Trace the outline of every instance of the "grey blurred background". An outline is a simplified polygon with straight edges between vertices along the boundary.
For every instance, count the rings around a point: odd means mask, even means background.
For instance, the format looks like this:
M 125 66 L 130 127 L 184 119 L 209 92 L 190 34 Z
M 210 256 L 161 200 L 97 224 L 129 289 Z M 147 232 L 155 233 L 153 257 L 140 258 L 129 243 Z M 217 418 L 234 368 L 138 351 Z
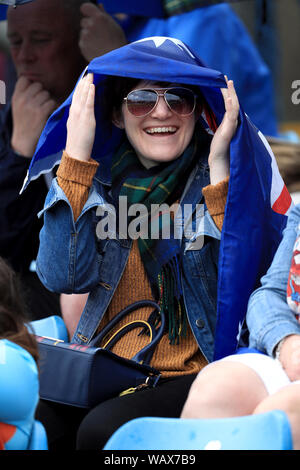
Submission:
M 273 78 L 276 97 L 276 109 L 279 123 L 283 130 L 293 127 L 300 134 L 300 104 L 296 105 L 292 103 L 291 97 L 293 92 L 292 83 L 296 80 L 300 80 L 300 0 L 246 0 L 231 3 L 232 7 L 244 23 L 248 30 L 261 55 L 271 70 Z

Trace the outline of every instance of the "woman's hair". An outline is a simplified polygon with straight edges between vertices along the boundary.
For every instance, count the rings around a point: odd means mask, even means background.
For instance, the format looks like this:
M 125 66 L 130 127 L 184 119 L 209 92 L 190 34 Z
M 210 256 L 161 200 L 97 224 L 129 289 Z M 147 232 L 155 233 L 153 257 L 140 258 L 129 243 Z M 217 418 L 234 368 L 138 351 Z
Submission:
M 102 114 L 103 122 L 107 124 L 109 127 L 113 120 L 115 113 L 120 113 L 123 101 L 123 100 L 132 89 L 136 87 L 141 80 L 135 78 L 114 76 L 110 76 L 105 79 L 103 85 L 104 89 L 101 97 L 101 101 L 100 105 L 102 109 Z
M 15 272 L 4 259 L 0 257 L 0 339 L 7 339 L 17 344 L 22 347 L 30 353 L 37 362 L 38 354 L 37 344 L 33 335 L 28 330 L 25 324 L 26 321 L 25 308 L 21 284 Z
M 128 94 L 132 90 L 142 81 L 141 79 L 117 76 L 109 76 L 104 80 L 103 85 L 104 89 L 101 98 L 101 103 L 99 103 L 102 109 L 102 116 L 103 122 L 106 126 L 113 122 L 115 115 L 121 112 L 123 100 Z M 197 97 L 197 106 L 201 105 L 204 101 L 204 98 L 197 86 L 178 84 L 178 86 L 183 86 L 192 90 Z M 169 86 L 169 82 L 156 81 L 156 84 L 164 88 Z

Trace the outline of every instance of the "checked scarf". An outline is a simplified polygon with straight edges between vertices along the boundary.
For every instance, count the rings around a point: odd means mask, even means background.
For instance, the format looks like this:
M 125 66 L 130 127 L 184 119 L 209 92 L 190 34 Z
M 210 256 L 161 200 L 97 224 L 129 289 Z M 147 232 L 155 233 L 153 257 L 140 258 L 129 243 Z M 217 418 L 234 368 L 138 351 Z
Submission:
M 169 337 L 171 344 L 178 343 L 180 335 L 185 337 L 187 322 L 183 300 L 180 274 L 181 254 L 181 243 L 179 237 L 174 236 L 174 223 L 171 211 L 157 211 L 153 217 L 153 205 L 172 204 L 180 198 L 188 177 L 195 163 L 203 154 L 208 152 L 208 139 L 205 132 L 200 132 L 198 137 L 193 139 L 181 157 L 169 163 L 162 163 L 149 169 L 145 169 L 138 159 L 134 150 L 126 139 L 115 154 L 112 161 L 112 193 L 117 208 L 118 206 L 118 196 L 127 196 L 128 207 L 133 204 L 142 204 L 147 208 L 146 219 L 147 234 L 138 238 L 138 245 L 141 257 L 153 291 L 167 320 L 169 331 Z M 169 224 L 168 237 L 160 236 L 164 233 L 164 227 Z M 155 224 L 155 237 L 149 227 L 153 228 Z

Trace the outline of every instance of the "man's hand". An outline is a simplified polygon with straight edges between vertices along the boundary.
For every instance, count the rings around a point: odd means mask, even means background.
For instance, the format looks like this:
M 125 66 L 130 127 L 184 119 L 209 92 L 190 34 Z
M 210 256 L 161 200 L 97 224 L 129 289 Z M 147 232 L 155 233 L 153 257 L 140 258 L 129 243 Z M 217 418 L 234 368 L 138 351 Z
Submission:
M 89 161 L 93 146 L 95 135 L 96 124 L 94 112 L 95 91 L 95 87 L 93 83 L 93 74 L 89 73 L 83 78 L 79 82 L 74 92 L 70 109 L 69 116 L 67 123 L 67 134 L 66 151 L 69 156 L 84 161 Z
M 43 89 L 42 85 L 37 82 L 31 82 L 25 77 L 21 76 L 17 81 L 12 98 L 13 131 L 11 141 L 12 149 L 24 156 L 30 158 L 33 156 L 38 140 L 45 125 L 50 115 L 55 109 L 57 105 L 55 101 L 51 99 L 49 92 Z
M 83 18 L 81 21 L 81 29 L 79 42 L 79 46 L 84 57 L 89 62 L 96 57 L 100 56 L 110 51 L 125 45 L 127 43 L 125 35 L 120 25 L 114 20 L 112 16 L 105 12 L 103 5 L 97 6 L 91 3 L 86 3 L 81 6 L 81 11 Z

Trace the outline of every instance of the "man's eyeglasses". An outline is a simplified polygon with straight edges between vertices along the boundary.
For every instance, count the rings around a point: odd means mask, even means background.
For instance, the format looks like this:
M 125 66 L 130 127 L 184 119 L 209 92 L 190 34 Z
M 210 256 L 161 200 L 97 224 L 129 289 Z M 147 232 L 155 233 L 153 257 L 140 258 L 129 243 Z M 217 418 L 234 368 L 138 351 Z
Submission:
M 196 104 L 196 96 L 192 90 L 182 87 L 171 87 L 173 88 L 149 89 L 139 89 L 133 90 L 123 99 L 126 103 L 128 111 L 133 115 L 137 117 L 141 117 L 145 116 L 153 111 L 157 105 L 159 97 L 163 97 L 167 106 L 168 106 L 171 111 L 181 116 L 189 116 L 194 112 Z

